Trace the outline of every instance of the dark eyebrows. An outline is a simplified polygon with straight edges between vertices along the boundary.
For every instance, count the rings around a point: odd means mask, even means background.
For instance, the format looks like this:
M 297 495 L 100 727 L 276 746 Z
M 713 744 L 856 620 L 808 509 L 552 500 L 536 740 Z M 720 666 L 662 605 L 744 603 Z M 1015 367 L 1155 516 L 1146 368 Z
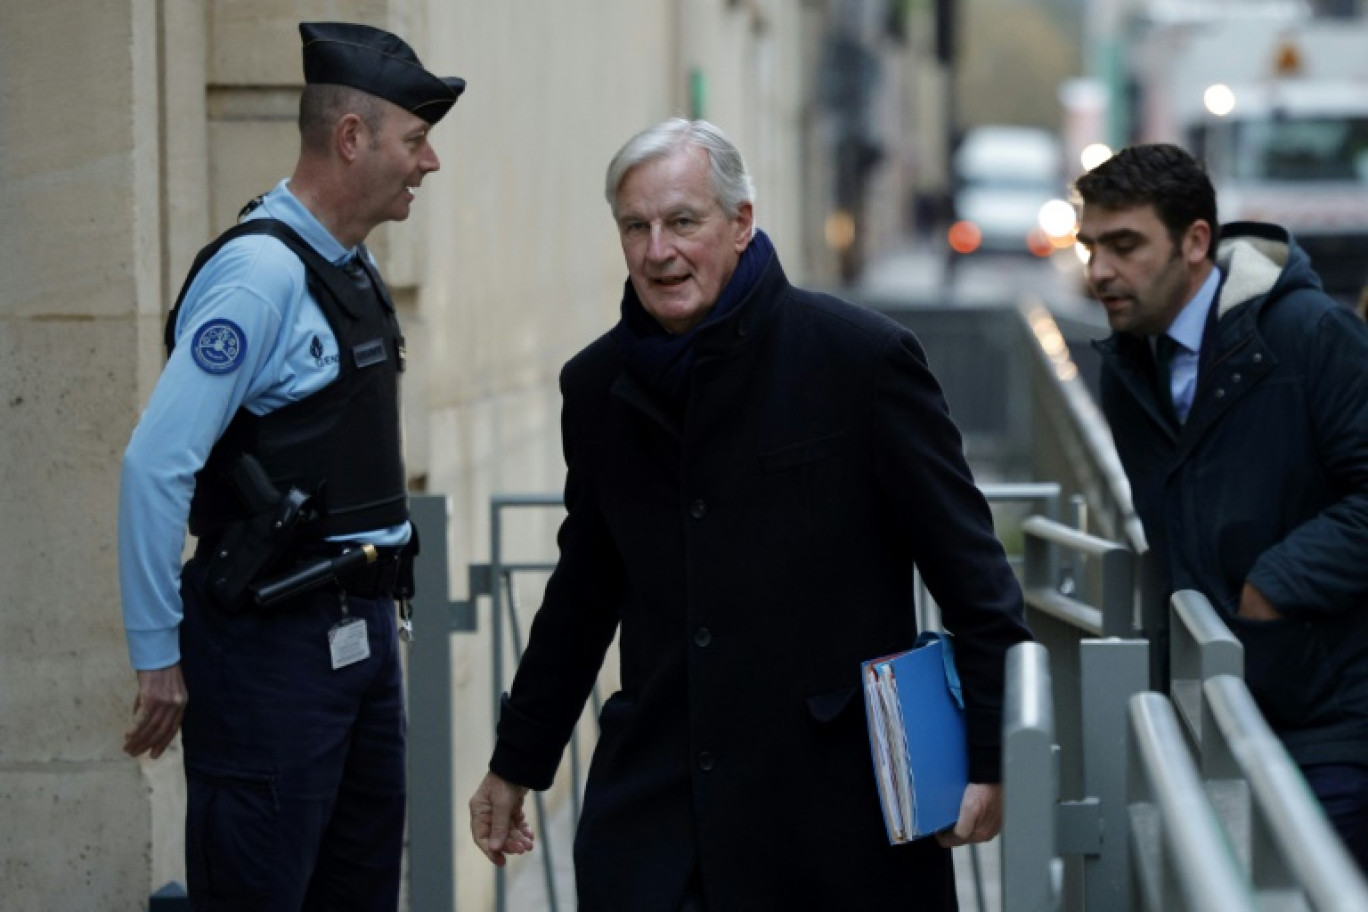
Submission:
M 1144 235 L 1140 232 L 1130 228 L 1120 228 L 1104 232 L 1095 239 L 1082 234 L 1077 235 L 1078 242 L 1088 249 L 1098 245 L 1114 246 L 1119 243 L 1140 241 L 1144 239 Z

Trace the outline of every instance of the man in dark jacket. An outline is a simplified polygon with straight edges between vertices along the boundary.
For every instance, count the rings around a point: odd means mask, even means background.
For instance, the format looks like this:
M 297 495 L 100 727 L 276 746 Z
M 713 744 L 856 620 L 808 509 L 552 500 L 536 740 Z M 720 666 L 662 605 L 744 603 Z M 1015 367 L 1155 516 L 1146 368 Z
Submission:
M 1079 240 L 1091 252 L 1087 277 L 1115 333 L 1102 343 L 1102 401 L 1153 553 L 1167 569 L 1171 590 L 1194 589 L 1206 595 L 1245 646 L 1245 681 L 1360 864 L 1368 868 L 1368 326 L 1324 294 L 1307 257 L 1287 232 L 1273 225 L 1238 222 L 1218 229 L 1214 189 L 1200 165 L 1175 145 L 1150 145 L 1128 148 L 1075 183 L 1082 206 Z
M 473 836 L 495 864 L 532 846 L 521 804 L 527 788 L 546 789 L 618 626 L 622 689 L 604 704 L 574 852 L 581 911 L 867 909 L 883 902 L 940 910 L 956 907 L 949 846 L 991 838 L 1001 825 L 1000 720 L 1005 651 L 1024 638 L 1021 595 L 962 454 L 960 437 L 914 337 L 876 313 L 789 286 L 767 235 L 753 229 L 752 183 L 734 146 L 707 122 L 673 120 L 630 139 L 608 167 L 607 190 L 629 271 L 619 324 L 567 363 L 562 378 L 567 517 L 559 533 L 560 556 L 501 717 L 489 774 L 471 800 Z M 881 814 L 860 692 L 860 662 L 912 646 L 917 633 L 913 601 L 913 566 L 919 566 L 953 634 L 967 708 L 970 783 L 953 833 L 890 847 Z

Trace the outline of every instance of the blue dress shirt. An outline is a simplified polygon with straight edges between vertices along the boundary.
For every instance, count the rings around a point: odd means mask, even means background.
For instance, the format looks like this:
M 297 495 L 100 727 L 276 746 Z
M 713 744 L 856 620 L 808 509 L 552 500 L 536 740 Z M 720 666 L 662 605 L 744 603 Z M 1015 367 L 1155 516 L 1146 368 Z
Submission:
M 1213 268 L 1204 283 L 1171 324 L 1166 334 L 1178 344 L 1170 364 L 1171 394 L 1175 412 L 1180 423 L 1185 422 L 1195 397 L 1201 345 L 1207 318 L 1221 280 L 1220 268 Z

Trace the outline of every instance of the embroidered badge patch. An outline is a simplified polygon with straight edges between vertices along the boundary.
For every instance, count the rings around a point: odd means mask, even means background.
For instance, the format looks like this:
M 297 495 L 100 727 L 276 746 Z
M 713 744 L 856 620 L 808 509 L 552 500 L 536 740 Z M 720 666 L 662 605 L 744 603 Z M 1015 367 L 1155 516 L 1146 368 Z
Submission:
M 209 321 L 199 328 L 193 339 L 192 352 L 195 363 L 203 370 L 211 374 L 224 374 L 235 370 L 243 361 L 247 348 L 247 341 L 244 333 L 237 325 L 227 319 L 215 319 Z

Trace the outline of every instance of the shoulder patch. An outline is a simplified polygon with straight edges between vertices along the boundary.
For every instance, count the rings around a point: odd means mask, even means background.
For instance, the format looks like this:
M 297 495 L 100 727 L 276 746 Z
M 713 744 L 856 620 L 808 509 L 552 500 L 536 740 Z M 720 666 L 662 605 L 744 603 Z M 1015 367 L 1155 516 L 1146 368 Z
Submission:
M 234 323 L 225 319 L 213 319 L 202 325 L 197 331 L 193 339 L 191 348 L 194 361 L 204 371 L 211 374 L 225 374 L 234 370 L 243 362 L 247 349 L 247 339 L 242 330 Z

